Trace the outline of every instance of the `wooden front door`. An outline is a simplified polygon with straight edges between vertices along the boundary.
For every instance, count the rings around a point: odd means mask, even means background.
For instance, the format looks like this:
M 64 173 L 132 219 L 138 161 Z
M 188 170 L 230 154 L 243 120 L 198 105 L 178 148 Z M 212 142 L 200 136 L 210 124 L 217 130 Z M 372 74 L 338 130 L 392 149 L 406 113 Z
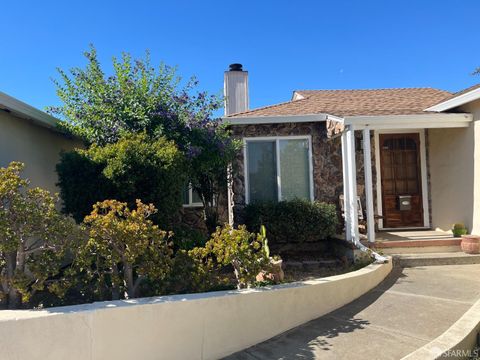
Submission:
M 420 153 L 420 142 L 418 133 L 411 134 L 380 134 L 379 138 L 380 142 L 381 189 L 382 193 L 383 219 L 383 227 L 388 228 L 411 227 L 420 227 L 424 226 L 423 217 L 423 208 L 421 178 Z

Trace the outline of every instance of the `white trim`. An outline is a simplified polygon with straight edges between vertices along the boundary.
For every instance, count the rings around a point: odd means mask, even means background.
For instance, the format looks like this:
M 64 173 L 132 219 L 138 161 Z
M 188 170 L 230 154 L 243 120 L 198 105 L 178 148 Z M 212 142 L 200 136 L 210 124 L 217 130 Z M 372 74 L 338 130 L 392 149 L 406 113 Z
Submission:
M 431 228 L 428 197 L 429 196 L 428 189 L 428 181 L 426 157 L 426 144 L 425 129 L 404 129 L 398 130 L 390 129 L 388 130 L 375 130 L 374 134 L 375 144 L 375 162 L 377 178 L 376 184 L 377 202 L 377 208 L 379 215 L 383 215 L 382 203 L 382 199 L 380 159 L 380 146 L 379 135 L 384 134 L 418 133 L 420 142 L 420 169 L 421 173 L 422 195 L 423 217 L 424 227 L 413 227 L 416 228 Z M 379 230 L 387 230 L 392 228 L 383 228 L 383 219 L 379 219 Z M 410 227 L 406 228 L 394 228 L 398 230 L 405 229 L 411 229 Z
M 317 122 L 329 120 L 336 121 L 341 123 L 343 122 L 343 118 L 332 115 L 322 113 L 320 114 L 292 115 L 282 116 L 252 116 L 230 117 L 222 117 L 222 123 L 226 123 L 232 125 L 266 124 L 287 123 Z
M 276 157 L 275 157 L 277 176 L 277 201 L 281 201 L 282 197 L 281 178 L 281 174 L 280 155 L 280 147 L 278 139 L 276 139 L 275 141 L 275 145 Z
M 193 189 L 190 185 L 189 187 L 188 204 L 182 204 L 183 207 L 188 208 L 192 208 L 203 207 L 203 203 L 199 202 L 195 203 L 193 201 Z
M 350 191 L 349 182 L 349 175 L 350 171 L 348 169 L 347 151 L 346 138 L 346 133 L 345 131 L 341 133 L 341 139 L 342 161 L 342 172 L 344 200 L 344 208 L 345 230 L 346 240 L 351 242 L 351 228 L 352 226 L 350 218 L 350 212 L 347 212 L 347 206 L 349 206 Z
M 314 199 L 313 168 L 312 141 L 311 135 L 294 135 L 290 136 L 274 136 L 252 137 L 244 137 L 243 140 L 244 172 L 245 192 L 245 203 L 249 204 L 250 200 L 248 170 L 247 142 L 262 141 L 275 141 L 277 176 L 277 200 L 281 202 L 281 180 L 280 161 L 279 140 L 287 140 L 304 139 L 308 140 L 308 151 L 309 173 L 309 196 L 312 202 Z
M 437 104 L 425 109 L 425 111 L 433 111 L 440 112 L 454 108 L 476 100 L 480 99 L 480 87 L 472 90 Z
M 355 137 L 354 130 L 348 126 L 342 134 L 342 160 L 344 164 L 343 168 L 344 184 L 345 212 L 346 236 L 346 240 L 356 244 L 360 241 L 359 237 L 358 218 L 357 191 L 356 153 L 355 148 Z
M 373 199 L 372 171 L 371 156 L 371 148 L 370 133 L 370 129 L 366 128 L 363 131 L 363 143 L 364 169 L 365 189 L 366 203 L 367 231 L 367 235 L 368 241 L 374 243 L 375 241 L 375 225 Z
M 0 108 L 5 108 L 16 113 L 22 117 L 45 127 L 51 128 L 55 128 L 59 120 L 56 118 L 42 111 L 11 96 L 6 94 L 7 93 L 0 92 Z
M 433 114 L 403 115 L 362 116 L 353 116 L 345 117 L 344 124 L 353 126 L 355 130 L 360 130 L 367 127 L 371 129 L 414 129 L 437 128 L 451 128 L 468 127 L 473 120 L 472 114 L 462 113 L 451 113 L 447 114 L 439 113 Z

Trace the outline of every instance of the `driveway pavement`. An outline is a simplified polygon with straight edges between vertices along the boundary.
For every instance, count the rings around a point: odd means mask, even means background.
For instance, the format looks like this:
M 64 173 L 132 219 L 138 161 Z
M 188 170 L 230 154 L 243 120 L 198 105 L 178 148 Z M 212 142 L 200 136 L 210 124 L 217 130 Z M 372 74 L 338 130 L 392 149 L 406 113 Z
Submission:
M 404 268 L 395 268 L 392 272 L 380 285 L 357 300 L 333 312 L 241 352 L 228 356 L 228 360 L 289 359 L 399 359 L 427 343 L 441 334 L 463 315 L 480 296 L 480 265 L 451 265 Z

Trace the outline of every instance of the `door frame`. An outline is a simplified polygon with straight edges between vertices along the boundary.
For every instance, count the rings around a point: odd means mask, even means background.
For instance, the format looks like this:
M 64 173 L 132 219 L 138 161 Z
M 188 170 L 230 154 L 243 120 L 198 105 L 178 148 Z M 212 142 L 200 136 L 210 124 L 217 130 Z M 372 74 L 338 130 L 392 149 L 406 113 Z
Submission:
M 415 133 L 419 133 L 420 149 L 420 165 L 421 177 L 422 195 L 423 217 L 424 226 L 420 229 L 426 229 L 430 228 L 429 197 L 428 187 L 427 170 L 426 145 L 425 129 L 393 129 L 391 130 L 374 130 L 375 161 L 376 175 L 376 190 L 377 210 L 379 215 L 383 215 L 383 206 L 381 178 L 380 149 L 380 145 L 379 134 L 394 134 Z M 379 219 L 378 226 L 380 230 L 391 230 L 414 229 L 418 229 L 419 227 L 387 228 L 383 228 L 383 219 Z

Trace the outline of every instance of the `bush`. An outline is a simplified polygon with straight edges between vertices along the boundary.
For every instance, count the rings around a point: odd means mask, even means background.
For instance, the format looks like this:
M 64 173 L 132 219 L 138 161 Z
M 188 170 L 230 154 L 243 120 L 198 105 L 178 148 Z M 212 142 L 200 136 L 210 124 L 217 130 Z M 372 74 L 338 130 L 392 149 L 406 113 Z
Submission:
M 171 238 L 174 247 L 174 251 L 184 250 L 189 251 L 197 247 L 204 247 L 208 239 L 208 235 L 201 231 L 190 226 L 184 224 L 180 224 L 173 227 L 173 234 Z
M 79 149 L 63 154 L 57 168 L 61 196 L 64 201 L 64 212 L 71 214 L 79 222 L 89 213 L 93 204 L 100 201 L 113 198 L 126 203 L 130 206 L 134 206 L 136 199 L 141 199 L 146 203 L 152 203 L 159 210 L 154 218 L 155 222 L 163 227 L 169 226 L 180 208 L 182 200 L 181 192 L 185 179 L 184 157 L 173 142 L 162 138 L 155 140 L 150 140 L 145 134 L 127 136 L 116 143 L 101 147 L 93 145 L 87 150 Z
M 125 203 L 114 200 L 107 200 L 94 205 L 93 210 L 84 220 L 84 225 L 89 237 L 88 243 L 76 249 L 72 267 L 69 271 L 72 281 L 68 285 L 73 286 L 78 280 L 85 281 L 85 293 L 95 290 L 94 298 L 99 300 L 118 299 L 123 297 L 132 298 L 142 295 L 141 289 L 145 282 L 157 285 L 149 290 L 148 295 L 158 294 L 171 268 L 172 251 L 169 241 L 170 234 L 160 229 L 148 219 L 156 210 L 152 204 L 147 205 L 137 200 L 135 209 L 130 210 Z
M 250 204 L 245 209 L 245 222 L 249 231 L 258 231 L 263 224 L 266 228 L 270 244 L 275 245 L 290 243 L 295 243 L 316 242 L 324 240 L 335 235 L 338 222 L 335 205 L 318 202 L 311 202 L 303 200 L 293 200 L 274 203 Z
M 215 261 L 221 266 L 232 266 L 237 282 L 237 288 L 249 287 L 255 283 L 257 275 L 263 270 L 269 268 L 270 263 L 268 246 L 264 229 L 258 234 L 249 232 L 243 224 L 237 229 L 233 229 L 230 225 L 226 225 L 222 228 L 218 227 L 216 232 L 212 236 L 203 249 L 204 257 L 208 259 L 213 255 Z
M 62 264 L 67 253 L 82 236 L 79 228 L 71 218 L 64 217 L 56 210 L 57 197 L 40 188 L 30 188 L 28 180 L 21 178 L 20 174 L 24 167 L 23 163 L 11 162 L 7 168 L 0 168 L 0 271 L 1 275 L 0 298 L 11 308 L 20 307 L 26 303 L 38 292 L 46 292 L 53 291 L 57 281 L 55 277 L 60 274 Z

